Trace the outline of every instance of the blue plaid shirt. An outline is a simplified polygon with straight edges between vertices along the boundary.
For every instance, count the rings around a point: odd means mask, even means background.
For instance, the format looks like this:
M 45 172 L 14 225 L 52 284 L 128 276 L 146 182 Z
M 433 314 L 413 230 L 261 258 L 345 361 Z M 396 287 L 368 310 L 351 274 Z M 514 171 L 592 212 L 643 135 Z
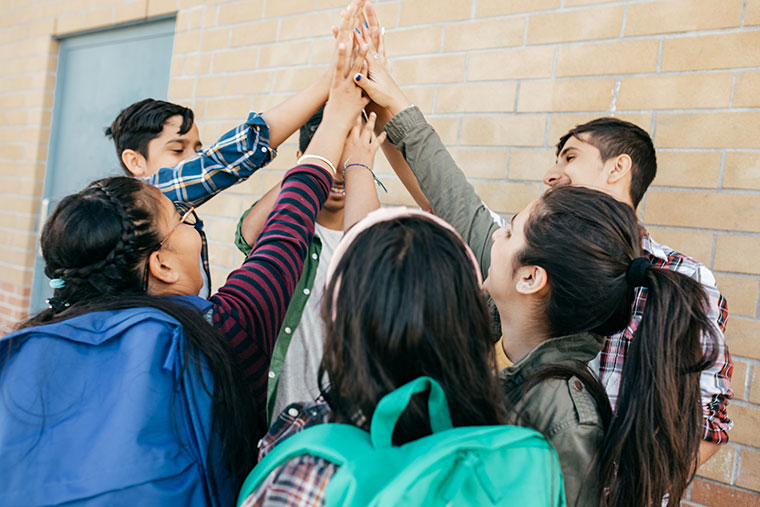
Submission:
M 263 167 L 276 156 L 276 151 L 269 146 L 269 127 L 259 113 L 250 113 L 245 123 L 225 133 L 218 141 L 208 148 L 200 150 L 196 155 L 183 161 L 175 167 L 163 168 L 143 180 L 155 186 L 168 198 L 173 202 L 198 207 L 221 191 L 245 180 L 257 170 Z
M 198 207 L 220 192 L 247 179 L 257 170 L 269 163 L 276 155 L 276 150 L 269 146 L 269 127 L 260 114 L 251 112 L 245 123 L 234 128 L 220 137 L 218 141 L 209 147 L 198 151 L 196 155 L 183 161 L 176 166 L 159 169 L 155 174 L 142 179 L 156 187 L 180 209 L 185 209 L 191 206 Z M 205 234 L 201 233 L 202 241 L 202 263 L 207 284 L 208 294 L 204 293 L 205 298 L 211 294 L 211 283 L 207 240 Z

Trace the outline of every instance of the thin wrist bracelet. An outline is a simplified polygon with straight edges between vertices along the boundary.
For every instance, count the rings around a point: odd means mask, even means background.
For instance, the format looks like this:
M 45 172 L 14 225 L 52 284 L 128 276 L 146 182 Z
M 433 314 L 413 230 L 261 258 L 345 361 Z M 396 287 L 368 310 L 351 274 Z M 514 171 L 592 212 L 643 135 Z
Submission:
M 348 167 L 355 166 L 360 166 L 366 168 L 371 174 L 376 184 L 382 188 L 388 194 L 388 190 L 381 181 L 380 181 L 372 170 L 368 165 L 362 163 L 358 163 L 354 163 L 346 164 L 343 169 L 343 175 L 342 173 L 344 183 L 345 185 L 345 172 Z
M 311 154 L 306 154 L 298 159 L 297 163 L 298 165 L 302 164 L 304 160 L 309 158 L 319 160 L 323 162 L 329 166 L 333 173 L 333 174 L 337 174 L 335 167 L 331 161 L 325 157 L 319 155 Z

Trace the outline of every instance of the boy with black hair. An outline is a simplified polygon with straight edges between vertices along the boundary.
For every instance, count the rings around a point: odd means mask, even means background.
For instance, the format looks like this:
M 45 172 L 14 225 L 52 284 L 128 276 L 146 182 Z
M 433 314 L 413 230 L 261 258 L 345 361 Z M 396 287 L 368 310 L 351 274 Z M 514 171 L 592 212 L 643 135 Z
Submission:
M 340 162 L 328 198 L 317 217 L 315 231 L 298 285 L 295 290 L 275 344 L 270 365 L 267 394 L 267 414 L 270 421 L 285 408 L 295 402 L 313 400 L 319 396 L 318 369 L 323 353 L 324 331 L 320 315 L 320 305 L 326 277 L 326 271 L 333 253 L 343 235 L 345 193 Z M 237 248 L 246 255 L 250 252 L 272 208 L 281 187 L 278 183 L 241 215 L 236 232 L 235 241 Z M 321 108 L 300 128 L 297 158 L 305 151 L 322 119 Z
M 123 109 L 104 133 L 114 141 L 121 166 L 128 175 L 141 178 L 155 186 L 174 203 L 185 208 L 199 206 L 221 191 L 245 180 L 275 157 L 277 147 L 326 102 L 332 77 L 327 71 L 316 81 L 302 91 L 263 113 L 250 113 L 245 122 L 224 134 L 209 148 L 203 150 L 192 109 L 165 101 L 145 99 Z M 204 297 L 209 293 L 210 279 L 205 236 L 203 240 L 202 263 L 204 270 L 204 286 L 200 295 Z
M 561 137 L 556 148 L 557 162 L 544 176 L 543 182 L 550 187 L 569 184 L 589 186 L 599 189 L 636 209 L 656 174 L 657 168 L 655 148 L 648 133 L 633 123 L 610 117 L 602 117 L 575 127 Z M 709 317 L 715 324 L 716 335 L 719 339 L 716 362 L 701 374 L 701 383 L 704 429 L 700 451 L 700 464 L 718 451 L 719 445 L 727 442 L 732 423 L 727 414 L 727 405 L 733 394 L 730 385 L 733 365 L 724 336 L 728 313 L 726 300 L 717 288 L 714 275 L 704 264 L 655 241 L 641 225 L 642 248 L 652 265 L 684 274 L 700 282 L 710 299 Z M 602 351 L 590 365 L 606 389 L 611 405 L 615 407 L 627 351 L 641 318 L 647 295 L 647 289 L 641 286 L 636 292 L 632 322 L 624 331 L 607 337 Z

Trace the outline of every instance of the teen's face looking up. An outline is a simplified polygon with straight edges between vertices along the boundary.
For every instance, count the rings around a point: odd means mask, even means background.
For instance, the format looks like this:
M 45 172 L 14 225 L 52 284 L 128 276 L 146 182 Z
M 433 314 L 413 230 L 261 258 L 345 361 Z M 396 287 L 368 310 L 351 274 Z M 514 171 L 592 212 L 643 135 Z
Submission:
M 198 129 L 195 122 L 185 134 L 179 134 L 182 123 L 182 118 L 179 114 L 167 119 L 163 126 L 163 130 L 147 144 L 147 158 L 135 150 L 127 149 L 122 152 L 122 160 L 134 177 L 147 177 L 152 175 L 162 168 L 175 166 L 181 162 L 195 155 L 202 147 Z
M 491 251 L 491 262 L 486 280 L 483 287 L 491 296 L 497 304 L 507 304 L 519 297 L 518 288 L 521 276 L 525 270 L 521 267 L 516 267 L 516 260 L 526 245 L 524 226 L 538 201 L 534 201 L 523 210 L 512 217 L 510 223 L 496 230 L 492 235 L 493 243 Z
M 159 232 L 159 236 L 163 242 L 159 248 L 150 254 L 150 275 L 148 293 L 156 295 L 197 295 L 203 286 L 200 260 L 202 241 L 200 234 L 193 224 L 193 220 L 181 221 L 185 212 L 178 211 L 172 202 L 162 194 L 156 190 L 158 205 L 158 214 L 156 222 Z
M 630 193 L 632 173 L 632 161 L 630 156 L 626 154 L 611 157 L 603 162 L 599 149 L 587 142 L 589 134 L 581 134 L 580 137 L 572 136 L 566 141 L 559 154 L 556 163 L 545 175 L 543 179 L 544 184 L 550 187 L 565 185 L 578 185 L 602 191 L 634 208 Z
M 590 187 L 603 190 L 607 185 L 607 178 L 606 163 L 602 161 L 599 149 L 579 138 L 572 136 L 565 143 L 557 158 L 555 165 L 545 174 L 543 181 L 546 185 L 551 187 L 570 184 Z M 607 161 L 614 163 L 614 158 Z

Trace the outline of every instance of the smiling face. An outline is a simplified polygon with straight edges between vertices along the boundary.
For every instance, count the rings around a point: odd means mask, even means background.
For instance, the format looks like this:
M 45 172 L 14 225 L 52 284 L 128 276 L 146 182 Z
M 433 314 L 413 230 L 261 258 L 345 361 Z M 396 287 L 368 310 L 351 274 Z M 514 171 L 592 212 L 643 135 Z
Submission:
M 182 124 L 182 116 L 176 115 L 167 119 L 160 134 L 148 143 L 147 154 L 145 161 L 145 176 L 150 176 L 162 168 L 175 166 L 184 160 L 194 156 L 202 147 L 198 129 L 195 122 L 185 134 L 178 134 Z
M 565 143 L 557 158 L 555 165 L 545 174 L 543 181 L 546 185 L 551 187 L 563 185 L 580 185 L 605 191 L 608 186 L 607 175 L 607 163 L 614 163 L 614 158 L 609 160 L 605 163 L 601 158 L 600 150 L 585 140 L 586 136 L 581 134 L 582 138 L 571 136 Z

